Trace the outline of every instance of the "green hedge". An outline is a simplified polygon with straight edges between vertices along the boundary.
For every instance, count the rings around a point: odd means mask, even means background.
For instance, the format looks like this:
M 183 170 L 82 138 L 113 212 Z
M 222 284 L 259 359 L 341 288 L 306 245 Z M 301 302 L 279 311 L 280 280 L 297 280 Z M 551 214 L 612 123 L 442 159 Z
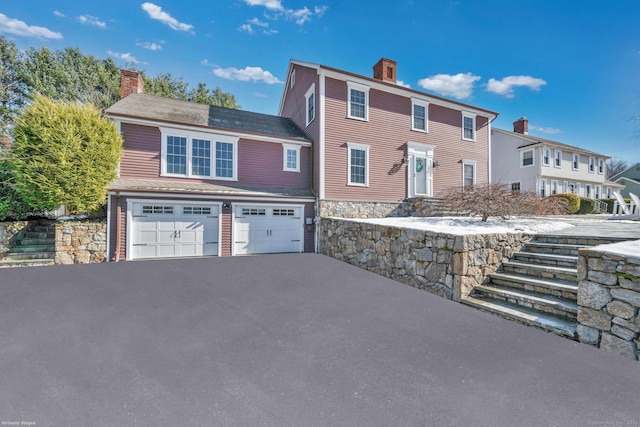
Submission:
M 568 209 L 568 213 L 573 214 L 577 213 L 581 207 L 581 199 L 578 195 L 571 193 L 565 193 L 561 194 L 557 194 L 548 197 L 553 197 L 565 199 L 567 201 Z
M 596 204 L 594 199 L 586 198 L 580 198 L 580 205 L 577 214 L 590 214 L 594 212 Z

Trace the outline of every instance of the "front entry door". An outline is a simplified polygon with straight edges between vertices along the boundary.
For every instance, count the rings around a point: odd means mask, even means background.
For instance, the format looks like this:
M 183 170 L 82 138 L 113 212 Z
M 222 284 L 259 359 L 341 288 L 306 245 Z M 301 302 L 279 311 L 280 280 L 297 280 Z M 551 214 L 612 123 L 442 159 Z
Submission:
M 412 143 L 408 143 L 408 197 L 431 197 L 433 194 L 433 147 L 422 144 Z

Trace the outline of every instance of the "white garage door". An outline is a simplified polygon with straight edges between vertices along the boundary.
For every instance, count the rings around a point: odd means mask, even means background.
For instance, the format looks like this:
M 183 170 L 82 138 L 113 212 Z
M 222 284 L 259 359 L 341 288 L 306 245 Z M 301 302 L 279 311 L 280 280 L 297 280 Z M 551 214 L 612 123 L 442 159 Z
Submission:
M 234 255 L 269 253 L 303 252 L 303 206 L 299 205 L 235 205 L 234 235 Z
M 168 257 L 188 257 L 208 255 L 219 255 L 219 218 L 220 206 L 216 204 L 192 204 L 164 202 L 134 202 L 130 208 L 131 213 L 130 232 L 131 243 L 129 259 Z

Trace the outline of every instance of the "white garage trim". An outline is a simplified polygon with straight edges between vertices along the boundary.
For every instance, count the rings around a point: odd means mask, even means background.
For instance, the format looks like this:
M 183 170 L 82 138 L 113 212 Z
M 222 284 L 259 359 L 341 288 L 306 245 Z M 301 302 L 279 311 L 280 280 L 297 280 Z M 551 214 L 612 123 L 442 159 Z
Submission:
M 232 207 L 232 224 L 231 247 L 232 255 L 239 255 L 259 253 L 296 252 L 304 252 L 304 227 L 305 205 L 299 204 L 278 204 L 256 203 L 234 203 Z M 290 219 L 298 221 L 291 221 L 293 229 L 298 233 L 292 236 L 295 238 L 289 240 L 290 247 L 285 251 L 279 250 L 271 250 L 254 252 L 250 250 L 247 252 L 242 252 L 238 251 L 236 245 L 243 242 L 237 241 L 239 232 L 238 227 L 239 225 L 238 218 L 242 217 L 239 210 L 243 208 L 255 209 L 257 214 L 262 212 L 259 210 L 264 210 L 265 219 L 271 219 L 273 224 L 274 221 L 287 221 L 290 216 L 273 216 L 273 210 L 296 209 L 298 215 Z M 282 242 L 287 240 L 286 234 L 282 240 Z M 272 231 L 267 235 L 273 237 Z
M 222 216 L 222 202 L 210 202 L 187 200 L 155 199 L 127 199 L 126 224 L 126 260 L 130 260 L 137 259 L 133 257 L 134 237 L 133 231 L 134 217 L 134 209 L 136 205 L 141 204 L 157 205 L 179 207 L 189 206 L 200 207 L 216 207 L 218 212 L 217 223 L 217 256 L 221 256 L 222 238 Z M 182 216 L 174 211 L 172 217 L 178 217 Z

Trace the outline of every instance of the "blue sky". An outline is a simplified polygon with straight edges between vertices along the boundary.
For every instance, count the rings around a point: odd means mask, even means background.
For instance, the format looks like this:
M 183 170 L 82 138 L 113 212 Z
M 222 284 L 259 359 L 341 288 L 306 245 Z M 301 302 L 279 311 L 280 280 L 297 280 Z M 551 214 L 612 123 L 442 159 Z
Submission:
M 150 74 L 168 71 L 194 85 L 200 81 L 234 94 L 243 109 L 276 115 L 289 59 L 318 63 L 371 77 L 373 64 L 382 56 L 398 61 L 398 79 L 408 86 L 499 112 L 495 127 L 512 130 L 512 122 L 525 115 L 529 120 L 530 134 L 571 144 L 633 162 L 640 161 L 640 122 L 631 118 L 640 114 L 640 5 L 637 0 L 582 1 L 545 0 L 400 0 L 390 2 L 331 0 L 170 0 L 93 2 L 36 0 L 18 2 L 4 0 L 0 2 L 0 32 L 15 41 L 20 48 L 48 46 L 51 50 L 78 46 L 84 54 L 114 58 L 120 66 L 132 61 Z

